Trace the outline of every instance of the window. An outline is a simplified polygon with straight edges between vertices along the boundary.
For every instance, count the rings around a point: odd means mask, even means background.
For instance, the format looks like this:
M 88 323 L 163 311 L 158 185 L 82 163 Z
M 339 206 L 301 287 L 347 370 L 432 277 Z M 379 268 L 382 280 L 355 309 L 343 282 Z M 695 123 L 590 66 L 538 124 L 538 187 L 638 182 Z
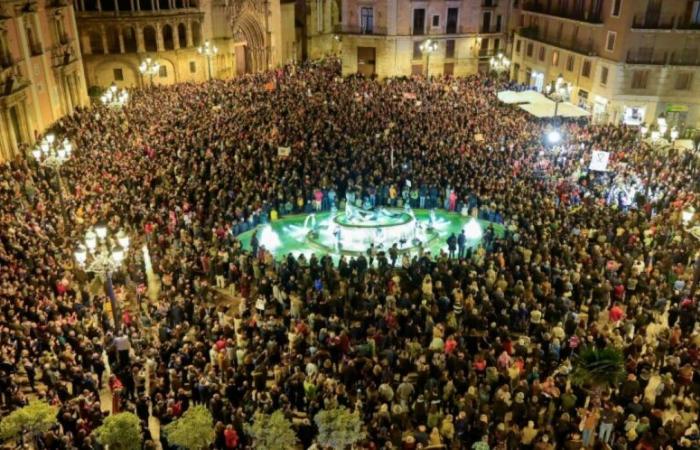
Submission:
M 613 0 L 611 15 L 613 17 L 619 17 L 621 13 L 622 1 L 624 0 Z
M 584 60 L 582 67 L 582 76 L 587 77 L 585 78 L 590 78 L 591 68 L 591 62 L 588 60 Z
M 369 34 L 373 33 L 373 7 L 361 7 L 361 32 L 364 34 Z
M 445 57 L 448 58 L 454 58 L 455 52 L 455 40 L 446 40 L 445 43 Z
M 194 61 L 190 61 L 189 66 L 190 73 L 196 73 L 196 62 Z
M 413 35 L 423 35 L 425 26 L 425 16 L 426 16 L 424 8 L 417 8 L 413 10 Z
M 645 70 L 638 70 L 633 72 L 631 88 L 634 89 L 646 89 L 647 85 L 648 75 L 649 72 Z
M 501 32 L 502 24 L 502 16 L 500 15 L 499 14 L 496 18 L 496 25 L 495 32 Z
M 500 40 L 501 39 L 497 38 L 495 39 L 494 40 L 494 53 L 497 53 L 500 48 Z
M 681 72 L 676 75 L 675 84 L 675 90 L 690 90 L 692 83 L 692 72 Z
M 566 67 L 568 71 L 573 72 L 575 63 L 575 58 L 573 55 L 569 55 L 567 59 L 567 67 Z
M 533 45 L 532 43 L 528 43 L 527 45 L 527 49 L 526 53 L 528 57 L 532 57 L 533 51 Z
M 447 12 L 446 27 L 446 34 L 453 34 L 457 33 L 458 16 L 459 8 L 448 8 Z
M 553 66 L 557 67 L 559 62 L 559 51 L 555 50 L 554 50 L 552 52 L 552 66 Z
M 122 81 L 124 80 L 123 71 L 121 68 L 115 68 L 114 70 L 113 68 L 113 73 L 114 81 Z
M 167 72 L 167 68 L 165 65 L 161 64 L 159 68 L 159 75 L 161 78 L 165 78 L 168 76 Z
M 432 27 L 435 28 L 439 27 L 440 23 L 440 16 L 438 15 L 433 15 L 432 20 Z
M 421 47 L 422 42 L 418 41 L 414 41 L 413 46 L 413 59 L 418 59 L 422 58 L 422 54 Z
M 606 85 L 607 83 L 608 78 L 609 70 L 607 67 L 603 66 L 601 69 L 600 81 L 601 85 Z
M 517 40 L 516 43 L 515 49 L 516 53 L 520 53 L 521 49 L 521 40 Z
M 610 31 L 608 31 L 606 43 L 606 50 L 610 52 L 614 51 L 615 44 L 616 38 L 616 32 Z
M 541 46 L 539 50 L 539 59 L 540 61 L 544 61 L 545 60 L 546 50 L 544 46 Z

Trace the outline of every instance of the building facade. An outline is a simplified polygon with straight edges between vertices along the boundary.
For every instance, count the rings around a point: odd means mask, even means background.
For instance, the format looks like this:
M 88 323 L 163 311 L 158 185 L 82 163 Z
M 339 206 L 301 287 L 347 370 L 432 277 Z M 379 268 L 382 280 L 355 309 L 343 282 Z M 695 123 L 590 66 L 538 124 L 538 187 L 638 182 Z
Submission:
M 52 123 L 88 101 L 79 46 L 77 42 L 78 34 L 72 5 L 60 0 L 47 1 L 0 1 L 0 80 L 2 87 L 0 94 L 0 161 L 13 159 L 20 155 L 25 145 L 30 145 Z
M 507 28 L 511 6 L 510 2 L 505 0 L 420 0 L 416 1 L 388 0 L 306 0 L 307 20 L 305 25 L 308 57 L 314 58 L 332 54 L 342 57 L 343 74 L 359 73 L 379 77 L 418 75 L 450 75 L 461 76 L 489 69 L 489 58 L 506 48 Z M 420 46 L 428 40 L 436 44 L 432 52 L 427 52 Z
M 571 102 L 590 110 L 594 121 L 632 124 L 651 123 L 664 113 L 670 126 L 695 128 L 700 125 L 700 0 L 515 0 L 510 25 L 512 31 L 511 78 L 541 90 L 560 76 L 571 86 Z
M 245 73 L 261 71 L 295 59 L 294 3 L 285 1 L 246 0 L 75 0 L 88 85 L 103 89 L 113 83 L 121 87 L 145 86 L 151 84 L 166 84 L 206 81 L 209 77 L 226 78 Z M 141 63 L 147 56 L 160 64 L 159 72 L 152 76 L 143 76 L 138 69 Z M 209 59 L 197 49 L 206 41 L 211 42 L 219 51 Z

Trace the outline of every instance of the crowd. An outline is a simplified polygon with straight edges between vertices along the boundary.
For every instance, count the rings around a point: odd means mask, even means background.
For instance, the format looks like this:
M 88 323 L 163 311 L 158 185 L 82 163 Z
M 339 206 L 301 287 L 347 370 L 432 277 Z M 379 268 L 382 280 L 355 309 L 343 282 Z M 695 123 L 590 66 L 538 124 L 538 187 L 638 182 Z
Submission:
M 700 209 L 698 160 L 691 152 L 667 151 L 662 156 L 641 141 L 634 127 L 562 122 L 563 144 L 552 147 L 543 138 L 549 125 L 495 100 L 500 83 L 489 77 L 370 80 L 359 77 L 340 78 L 338 61 L 322 61 L 234 79 L 136 90 L 123 109 L 96 107 L 80 110 L 58 122 L 52 131 L 73 141 L 75 152 L 62 169 L 61 187 L 52 171 L 22 158 L 0 167 L 0 405 L 5 414 L 38 396 L 60 407 L 59 424 L 39 439 L 44 449 L 98 449 L 92 432 L 110 412 L 134 411 L 143 422 L 145 448 L 171 448 L 164 436 L 151 436 L 152 423 L 168 424 L 194 404 L 207 404 L 215 420 L 215 449 L 255 447 L 244 428 L 256 411 L 281 410 L 292 419 L 304 449 L 316 445 L 315 413 L 341 404 L 362 415 L 366 437 L 358 446 L 370 449 L 464 448 L 485 449 L 699 449 L 700 337 L 697 327 L 698 241 L 684 230 L 680 213 L 691 204 Z M 257 239 L 247 248 L 236 237 L 275 216 L 321 209 L 358 199 L 375 206 L 409 202 L 415 207 L 477 210 L 480 217 L 504 223 L 506 234 L 493 238 L 486 251 L 412 255 L 394 264 L 377 264 L 365 257 L 287 256 L 276 261 Z M 98 223 L 129 231 L 133 249 L 113 283 L 121 291 L 118 328 L 99 283 L 74 263 L 73 252 L 87 229 Z M 624 378 L 619 385 L 601 389 L 571 382 L 572 366 L 584 348 L 615 349 L 624 355 Z M 148 282 L 141 247 L 146 246 L 161 286 L 159 297 L 136 305 L 134 287 Z M 611 151 L 610 171 L 602 175 L 586 170 L 592 150 Z M 632 179 L 643 181 L 631 202 L 607 195 L 614 186 L 624 186 Z M 241 304 L 219 301 L 219 286 L 235 294 Z M 290 147 L 289 155 L 280 158 L 277 147 Z

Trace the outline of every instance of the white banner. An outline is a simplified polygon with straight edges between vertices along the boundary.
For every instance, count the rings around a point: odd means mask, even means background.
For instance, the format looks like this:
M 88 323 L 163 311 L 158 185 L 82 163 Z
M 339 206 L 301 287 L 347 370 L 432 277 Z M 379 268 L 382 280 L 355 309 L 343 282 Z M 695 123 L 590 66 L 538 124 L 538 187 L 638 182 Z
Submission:
M 609 152 L 599 151 L 593 151 L 591 161 L 589 167 L 590 170 L 595 171 L 607 171 L 607 167 L 609 160 Z

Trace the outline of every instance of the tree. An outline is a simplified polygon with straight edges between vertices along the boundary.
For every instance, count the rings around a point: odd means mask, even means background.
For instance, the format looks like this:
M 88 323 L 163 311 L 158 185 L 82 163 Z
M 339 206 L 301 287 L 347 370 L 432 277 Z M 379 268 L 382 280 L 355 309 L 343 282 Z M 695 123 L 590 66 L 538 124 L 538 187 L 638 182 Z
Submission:
M 320 411 L 315 415 L 314 420 L 319 430 L 318 441 L 321 446 L 336 449 L 342 449 L 352 445 L 361 440 L 365 437 L 365 433 L 362 429 L 362 422 L 358 413 L 349 411 L 346 407 L 343 407 Z
M 263 450 L 284 450 L 293 448 L 298 444 L 298 439 L 290 421 L 286 418 L 281 410 L 278 410 L 269 415 L 258 412 L 254 415 L 253 424 L 244 426 L 246 433 L 251 436 L 254 442 L 254 447 Z
M 178 419 L 165 426 L 164 430 L 168 443 L 190 450 L 199 450 L 208 447 L 214 440 L 213 418 L 209 410 L 204 405 L 195 405 L 189 409 Z
M 128 412 L 123 412 L 107 417 L 102 425 L 93 431 L 98 442 L 102 445 L 108 445 L 110 450 L 141 450 L 142 437 L 140 419 L 132 413 Z
M 57 423 L 58 407 L 51 405 L 44 401 L 36 400 L 31 400 L 29 404 L 12 412 L 0 421 L 0 441 L 5 441 L 19 438 L 23 441 L 25 433 L 30 433 L 34 439 L 36 434 L 44 432 Z
M 624 360 L 623 354 L 618 350 L 612 347 L 607 347 L 600 349 L 589 346 L 583 348 L 574 359 L 574 368 L 571 375 L 571 380 L 573 384 L 584 387 L 589 387 L 596 392 L 602 391 L 603 389 L 617 386 L 623 379 L 625 375 Z

